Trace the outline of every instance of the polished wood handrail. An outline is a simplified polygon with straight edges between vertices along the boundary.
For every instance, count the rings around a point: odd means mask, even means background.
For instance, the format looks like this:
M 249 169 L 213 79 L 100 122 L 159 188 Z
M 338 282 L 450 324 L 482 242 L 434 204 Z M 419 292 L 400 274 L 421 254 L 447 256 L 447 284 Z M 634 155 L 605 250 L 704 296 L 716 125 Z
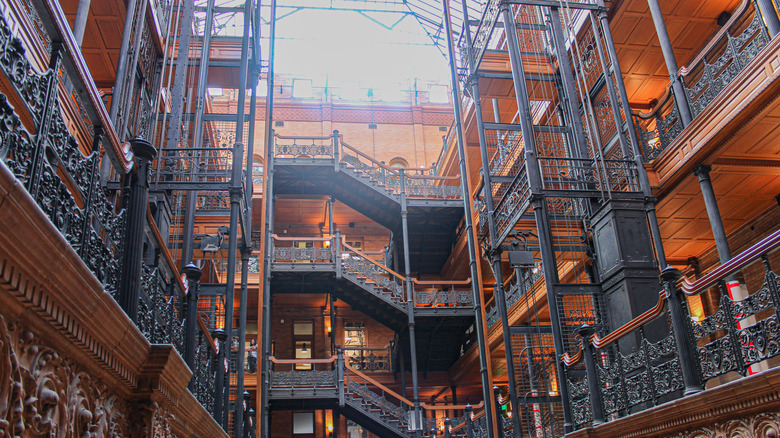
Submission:
M 464 405 L 430 405 L 424 402 L 420 404 L 422 408 L 428 410 L 465 410 L 468 404 Z M 481 403 L 474 405 L 470 405 L 474 409 L 481 409 L 484 405 L 484 401 L 479 402 Z
M 312 136 L 308 135 L 292 136 L 286 136 L 275 134 L 274 135 L 275 138 L 287 140 L 305 139 L 314 140 L 325 140 L 332 139 L 334 135 L 322 136 Z
M 183 282 L 181 275 L 165 243 L 152 215 L 151 208 L 147 205 L 147 222 L 153 235 L 159 246 L 161 252 L 172 272 L 175 278 L 175 282 L 182 294 L 182 296 L 186 296 L 186 287 Z
M 394 276 L 402 281 L 405 281 L 405 277 L 383 265 L 380 263 L 373 260 L 360 251 L 347 244 L 343 235 L 342 237 L 342 243 L 343 247 L 359 255 L 364 258 L 371 263 L 381 268 L 390 274 Z
M 567 352 L 562 355 L 561 359 L 565 366 L 569 367 L 577 363 L 581 360 L 583 355 L 583 351 L 580 345 L 576 354 L 571 355 Z
M 651 321 L 661 315 L 664 309 L 666 300 L 666 292 L 662 290 L 658 295 L 658 300 L 655 306 L 644 312 L 602 338 L 595 334 L 591 336 L 590 340 L 596 348 L 601 349 L 613 343 L 617 340 L 634 330 Z
M 368 382 L 397 399 L 408 406 L 413 407 L 414 405 L 413 403 L 404 397 L 375 380 L 366 375 L 353 367 L 347 363 L 344 363 L 345 368 L 351 371 L 359 376 L 367 382 Z
M 393 174 L 400 176 L 400 174 L 397 170 L 382 163 L 373 158 L 366 154 L 351 146 L 342 140 L 340 143 L 344 147 L 354 152 L 358 155 L 368 160 L 379 167 L 384 169 Z
M 332 363 L 336 361 L 337 356 L 332 356 L 328 359 L 278 359 L 274 356 L 269 356 L 268 358 L 272 363 L 277 364 L 321 364 Z
M 449 176 L 427 175 L 405 175 L 406 178 L 413 179 L 429 180 L 446 181 L 457 181 L 461 180 L 459 176 Z
M 707 60 L 705 58 L 716 45 L 721 42 L 722 37 L 728 34 L 730 29 L 738 20 L 742 19 L 743 14 L 747 11 L 748 6 L 754 2 L 751 0 L 743 0 L 726 24 L 721 27 L 703 48 L 699 51 L 697 55 L 689 64 L 692 67 L 684 66 L 678 70 L 679 76 L 688 76 L 700 62 Z M 760 13 L 758 10 L 755 10 L 756 15 Z
M 322 241 L 320 242 L 329 241 L 333 238 L 330 237 L 308 237 L 304 236 L 294 237 L 296 236 L 286 237 L 280 236 L 276 234 L 272 234 L 272 238 L 275 240 L 284 241 Z
M 200 314 L 198 312 L 197 321 L 199 326 L 202 332 L 206 338 L 208 344 L 213 353 L 216 355 L 218 354 L 213 338 L 209 332 L 207 325 Z
M 414 279 L 412 280 L 414 284 L 423 286 L 446 285 L 466 285 L 471 284 L 471 278 L 469 277 L 468 279 L 459 281 L 436 280 L 426 281 Z
M 346 347 L 342 347 L 342 350 L 347 351 L 364 351 L 385 350 L 390 350 L 390 345 L 386 345 L 382 347 L 355 346 Z
M 780 246 L 780 228 L 773 233 L 746 250 L 722 264 L 717 268 L 703 276 L 692 284 L 683 278 L 681 288 L 684 293 L 691 296 L 700 294 L 717 281 L 741 269 L 751 263 L 755 259 L 768 252 Z
M 48 16 L 50 20 L 42 19 L 47 32 L 54 41 L 58 35 L 61 40 L 64 55 L 63 59 L 65 68 L 70 78 L 76 86 L 75 90 L 82 100 L 86 100 L 84 109 L 93 125 L 102 127 L 105 140 L 107 155 L 116 169 L 123 173 L 135 170 L 133 153 L 129 148 L 122 145 L 110 119 L 109 115 L 100 97 L 92 76 L 72 33 L 69 23 L 57 1 L 53 0 L 38 0 L 33 3 L 41 16 Z

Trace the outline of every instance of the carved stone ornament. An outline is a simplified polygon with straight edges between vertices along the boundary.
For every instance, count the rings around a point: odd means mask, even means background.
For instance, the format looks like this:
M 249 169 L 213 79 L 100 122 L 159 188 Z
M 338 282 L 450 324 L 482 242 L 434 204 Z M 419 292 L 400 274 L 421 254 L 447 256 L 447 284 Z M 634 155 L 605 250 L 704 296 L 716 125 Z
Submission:
M 780 435 L 780 411 L 755 414 L 751 416 L 720 422 L 693 430 L 686 431 L 669 437 L 670 438 L 718 438 L 722 437 L 735 438 L 762 437 L 760 438 L 778 438 Z
M 45 345 L 32 333 L 16 322 L 0 315 L 0 407 L 0 436 L 21 437 L 124 437 L 128 428 L 126 402 L 109 391 L 105 384 L 95 379 L 70 360 Z

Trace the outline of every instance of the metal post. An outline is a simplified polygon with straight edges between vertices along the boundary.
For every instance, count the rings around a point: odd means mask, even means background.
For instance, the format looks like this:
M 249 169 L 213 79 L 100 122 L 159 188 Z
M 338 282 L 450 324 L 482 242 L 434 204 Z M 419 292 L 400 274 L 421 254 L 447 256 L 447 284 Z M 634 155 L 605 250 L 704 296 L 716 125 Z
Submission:
M 248 59 L 249 35 L 252 11 L 253 1 L 246 1 L 244 8 L 244 30 L 241 49 L 241 63 L 239 77 L 238 102 L 235 137 L 232 159 L 232 173 L 229 188 L 231 206 L 229 223 L 230 233 L 228 241 L 228 263 L 226 285 L 225 327 L 229 337 L 229 345 L 232 346 L 233 336 L 233 323 L 236 256 L 238 245 L 239 216 L 241 215 L 241 202 L 244 197 L 244 187 L 242 177 L 243 155 L 243 140 L 245 116 L 246 86 L 248 71 Z M 242 246 L 246 246 L 251 238 L 251 229 L 244 229 Z M 226 406 L 229 406 L 230 390 L 230 370 L 228 370 L 228 382 L 225 393 Z M 228 425 L 228 409 L 225 409 L 223 424 Z M 245 217 L 241 223 L 249 227 L 250 219 Z M 247 261 L 243 266 L 242 279 L 248 266 L 248 254 Z M 239 328 L 239 337 L 245 329 L 245 315 L 244 317 L 244 327 Z M 208 32 L 207 36 L 210 42 L 211 27 L 207 26 Z M 245 312 L 245 301 L 241 305 Z M 213 5 L 214 0 L 209 0 L 209 4 Z M 207 13 L 212 13 L 211 7 Z M 242 344 L 239 350 L 243 350 Z M 243 357 L 240 361 L 243 365 Z M 201 96 L 205 98 L 205 93 Z
M 337 173 L 340 169 L 340 139 L 338 130 L 333 130 L 333 146 L 334 168 Z
M 195 264 L 190 263 L 181 271 L 187 276 L 187 302 L 184 339 L 185 345 L 184 360 L 191 370 L 195 370 L 196 366 L 195 360 L 197 347 L 196 343 L 197 335 L 199 331 L 197 322 L 198 314 L 198 297 L 199 281 L 203 273 Z
M 777 11 L 772 1 L 773 0 L 756 0 L 757 5 L 770 36 L 770 38 L 774 38 L 780 31 L 780 19 L 778 19 Z
M 91 0 L 79 0 L 76 12 L 73 28 L 73 34 L 77 44 L 81 47 L 85 31 L 91 3 Z
M 688 126 L 692 120 L 690 108 L 683 84 L 678 74 L 679 68 L 676 60 L 671 42 L 664 22 L 663 15 L 658 0 L 647 0 L 648 5 L 650 10 L 669 75 L 676 104 L 680 113 L 681 120 L 684 127 Z
M 629 159 L 632 155 L 629 144 L 624 132 L 624 125 L 621 117 L 621 113 L 618 101 L 617 92 L 614 84 L 611 79 L 603 48 L 602 47 L 600 35 L 598 33 L 599 28 L 593 15 L 589 14 L 590 19 L 594 35 L 595 44 L 598 56 L 605 80 L 605 85 L 607 88 L 614 121 L 619 138 L 624 159 Z M 629 117 L 630 113 L 626 113 L 626 117 Z
M 244 431 L 248 431 L 249 427 L 246 423 L 249 416 L 249 409 L 250 405 L 251 395 L 248 391 L 242 391 L 243 399 L 242 419 L 240 423 L 241 425 L 241 429 L 236 429 L 234 436 L 238 437 L 243 438 L 247 437 L 247 433 Z
M 473 410 L 472 406 L 468 403 L 465 408 L 466 434 L 466 438 L 474 438 L 472 414 Z M 490 404 L 485 401 L 485 407 Z M 489 436 L 495 436 L 494 434 Z
M 118 124 L 118 115 L 120 91 L 124 86 L 124 82 L 126 79 L 127 59 L 130 43 L 131 30 L 134 18 L 137 0 L 128 0 L 122 38 L 120 45 L 119 56 L 116 69 L 115 80 L 109 113 L 110 118 L 114 125 Z
M 272 301 L 270 283 L 273 243 L 271 236 L 273 229 L 273 141 L 274 133 L 272 128 L 273 118 L 273 100 L 275 48 L 276 10 L 276 0 L 270 0 L 268 68 L 267 73 L 267 90 L 264 134 L 266 155 L 265 170 L 266 188 L 263 195 L 266 200 L 265 227 L 263 231 L 265 235 L 263 288 L 262 292 L 263 350 L 261 377 L 261 398 L 258 402 L 258 408 L 260 412 L 260 437 L 265 438 L 270 437 L 270 426 L 269 401 L 270 387 L 268 358 L 271 354 L 271 307 Z
M 411 366 L 413 392 L 414 414 L 414 433 L 417 438 L 421 437 L 422 428 L 419 398 L 418 373 L 416 356 L 415 322 L 413 301 L 414 302 L 412 283 L 410 275 L 410 262 L 409 249 L 407 197 L 406 198 L 405 175 L 405 169 L 399 168 L 400 184 L 400 193 L 402 224 L 402 233 L 404 256 L 405 275 L 408 323 Z
M 655 207 L 655 201 L 647 172 L 644 165 L 640 144 L 629 103 L 620 65 L 606 12 L 599 12 L 598 15 L 607 49 L 612 65 L 623 111 L 627 119 L 629 136 L 633 148 L 634 158 L 639 176 L 641 188 L 645 197 L 645 209 L 652 235 L 658 261 L 660 266 L 665 267 L 667 263 Z M 604 0 L 596 0 L 599 6 L 604 7 Z
M 497 425 L 498 429 L 497 431 L 496 437 L 505 437 L 505 426 L 504 424 L 505 420 L 501 412 L 501 400 L 502 400 L 500 388 L 496 384 L 493 387 L 494 398 L 496 403 L 497 411 Z
M 237 381 L 236 394 L 244 394 L 246 398 L 249 394 L 244 391 L 244 380 L 245 352 L 246 332 L 248 281 L 248 267 L 251 248 L 242 245 L 241 250 L 241 258 L 242 264 L 240 292 L 239 323 L 239 346 L 236 370 L 237 374 Z M 240 413 L 234 420 L 235 436 L 242 437 L 244 429 L 244 418 L 245 410 L 236 409 L 236 414 Z
M 475 304 L 475 328 L 480 367 L 480 373 L 488 434 L 494 437 L 494 417 L 493 406 L 491 402 L 488 355 L 488 348 L 485 323 L 483 315 L 484 309 L 481 304 L 483 293 L 478 280 L 479 276 L 477 265 L 476 243 L 474 237 L 473 214 L 469 193 L 468 172 L 466 163 L 465 144 L 465 137 L 463 131 L 463 120 L 461 112 L 461 99 L 455 63 L 454 45 L 452 39 L 452 33 L 449 0 L 443 0 L 444 15 L 447 34 L 449 63 L 453 97 L 453 108 L 454 112 L 462 196 L 464 200 L 464 215 L 465 231 L 469 256 L 469 270 L 472 281 L 471 285 L 473 300 Z M 489 170 L 489 161 L 487 161 L 487 149 L 481 110 L 481 104 L 477 82 L 473 81 L 471 85 L 477 117 L 479 141 L 483 167 Z M 472 50 L 468 51 L 471 78 L 475 78 L 474 62 Z M 469 26 L 464 24 L 467 47 L 472 47 L 471 36 Z M 468 23 L 468 7 L 465 0 L 462 0 L 461 4 L 465 23 Z M 487 193 L 490 193 L 490 178 L 488 170 L 485 177 Z M 494 222 L 490 215 L 489 224 Z M 492 197 L 489 203 L 492 210 Z
M 552 32 L 557 57 L 560 65 L 559 69 L 564 91 L 563 98 L 563 105 L 567 110 L 563 112 L 570 114 L 570 120 L 572 124 L 575 144 L 571 149 L 576 158 L 587 158 L 588 154 L 587 150 L 588 146 L 582 121 L 579 116 L 578 105 L 578 94 L 575 81 L 569 59 L 562 31 L 560 12 L 558 8 L 550 8 L 550 28 Z M 619 112 L 615 113 L 619 116 Z
M 595 329 L 589 325 L 585 324 L 578 329 L 577 332 L 581 338 L 584 359 L 586 370 L 589 394 L 592 411 L 593 425 L 596 426 L 605 423 L 600 387 L 594 354 L 593 346 L 590 341 L 590 337 L 595 333 Z
M 682 275 L 678 269 L 668 266 L 661 272 L 660 278 L 665 290 L 668 303 L 673 331 L 685 387 L 684 395 L 690 395 L 703 391 L 703 385 L 693 356 L 694 348 L 690 335 L 690 320 L 683 306 L 683 298 L 675 285 Z
M 125 247 L 123 254 L 122 273 L 120 283 L 119 304 L 132 321 L 137 321 L 138 305 L 141 285 L 143 249 L 148 203 L 148 176 L 152 160 L 156 155 L 156 150 L 149 142 L 141 138 L 131 140 L 131 147 L 137 159 L 137 172 L 128 174 L 129 182 L 129 192 L 126 208 L 128 215 L 125 238 L 124 237 Z
M 333 196 L 330 196 L 327 202 L 328 208 L 328 232 L 329 236 L 332 236 L 334 231 L 334 218 L 333 220 L 334 213 L 333 211 L 335 200 Z
M 444 434 L 445 438 L 451 438 L 451 419 L 447 416 L 444 421 Z
M 694 169 L 693 174 L 698 177 L 706 209 L 713 233 L 720 262 L 723 263 L 731 259 L 731 254 L 727 239 L 727 237 L 718 206 L 717 201 L 710 177 L 711 166 L 703 164 L 698 166 Z
M 226 364 L 226 350 L 229 349 L 229 343 L 226 343 L 227 335 L 226 331 L 220 327 L 212 331 L 212 338 L 214 339 L 217 349 L 217 364 L 215 388 L 214 411 L 214 417 L 218 424 L 225 430 L 228 430 L 221 421 L 223 411 L 227 411 L 226 406 L 223 410 L 224 400 L 223 396 L 225 384 Z
M 202 120 L 205 109 L 205 102 L 207 91 L 210 47 L 211 43 L 211 30 L 214 21 L 213 12 L 215 0 L 208 0 L 204 29 L 204 33 L 199 64 L 200 69 L 196 91 L 195 118 L 193 122 L 195 129 L 192 146 L 198 148 L 203 147 L 203 125 Z M 184 222 L 182 264 L 190 263 L 193 257 L 193 245 L 196 210 L 197 206 L 197 190 L 189 190 L 187 194 L 187 209 Z M 198 165 L 190 172 L 194 183 L 198 181 Z M 201 154 L 201 151 L 193 151 L 193 160 L 198 161 Z M 169 148 L 174 148 L 179 146 L 169 144 Z M 233 335 L 228 331 L 229 336 Z
M 342 276 L 342 260 L 341 256 L 342 252 L 342 238 L 340 230 L 336 228 L 334 236 L 334 260 L 336 267 L 336 271 L 335 275 L 336 279 L 340 279 Z
M 345 385 L 344 372 L 345 372 L 343 351 L 340 347 L 337 351 L 337 366 L 336 373 L 337 371 L 338 393 L 338 403 L 339 407 L 343 407 L 345 404 Z

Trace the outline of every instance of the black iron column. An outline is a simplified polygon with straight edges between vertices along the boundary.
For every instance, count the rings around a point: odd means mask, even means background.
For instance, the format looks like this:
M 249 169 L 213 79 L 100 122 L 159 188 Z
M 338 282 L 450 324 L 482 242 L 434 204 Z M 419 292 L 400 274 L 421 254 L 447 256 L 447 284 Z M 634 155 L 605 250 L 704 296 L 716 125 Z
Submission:
M 401 208 L 404 257 L 405 275 L 409 339 L 413 393 L 414 413 L 413 430 L 416 437 L 421 437 L 422 429 L 422 417 L 420 411 L 417 360 L 415 330 L 414 301 L 413 290 L 410 274 L 410 267 L 409 244 L 407 211 L 406 182 L 405 169 L 400 168 L 400 187 L 401 191 L 400 196 Z
M 592 412 L 593 425 L 596 426 L 604 423 L 605 421 L 600 387 L 597 366 L 595 361 L 593 345 L 591 344 L 590 337 L 595 333 L 595 329 L 589 325 L 585 324 L 578 329 L 577 332 L 581 339 L 584 361 L 586 369 L 589 396 Z
M 732 258 L 725 230 L 710 177 L 711 166 L 703 164 L 698 166 L 694 169 L 693 174 L 698 177 L 706 209 L 713 233 L 720 262 L 724 263 Z
M 660 278 L 665 289 L 670 311 L 670 316 L 676 344 L 679 361 L 682 372 L 685 389 L 684 395 L 690 395 L 703 391 L 703 385 L 694 357 L 695 347 L 691 338 L 691 329 L 689 316 L 683 306 L 684 298 L 681 293 L 676 287 L 676 283 L 682 276 L 681 271 L 668 265 L 662 272 Z
M 214 20 L 213 11 L 215 0 L 208 0 L 204 28 L 204 36 L 202 42 L 200 64 L 197 88 L 195 90 L 195 117 L 192 123 L 195 129 L 192 147 L 197 148 L 203 147 L 203 131 L 204 127 L 203 118 L 207 89 L 212 28 Z M 186 203 L 187 207 L 184 223 L 183 241 L 182 264 L 190 263 L 193 257 L 193 246 L 195 219 L 197 204 L 197 190 L 188 190 Z M 191 175 L 194 183 L 198 181 L 198 170 L 200 166 L 196 166 Z M 199 162 L 201 153 L 198 149 L 193 152 L 193 160 Z M 169 144 L 168 148 L 175 148 L 180 146 Z
M 187 302 L 184 339 L 185 345 L 184 359 L 191 370 L 195 370 L 196 366 L 195 362 L 197 346 L 197 335 L 199 331 L 197 322 L 198 314 L 198 301 L 199 281 L 203 274 L 201 270 L 193 263 L 189 263 L 182 271 L 187 276 Z
M 510 4 L 502 2 L 501 9 L 506 36 L 514 89 L 525 149 L 525 164 L 533 205 L 545 275 L 545 281 L 552 325 L 556 357 L 563 356 L 563 346 L 561 330 L 558 319 L 558 305 L 554 286 L 558 281 L 557 268 L 547 212 L 546 200 L 540 196 L 542 184 L 538 160 L 536 155 L 535 136 L 529 109 L 529 99 L 525 79 L 525 72 L 520 54 L 520 48 L 516 30 L 516 24 L 513 17 Z M 509 382 L 510 400 L 516 405 L 517 395 L 515 391 L 514 370 L 511 351 L 511 338 L 508 333 L 508 322 L 505 312 L 502 318 L 508 369 L 512 366 L 512 377 Z M 559 387 L 566 431 L 570 431 L 571 417 L 564 376 L 559 362 L 558 366 L 560 383 Z M 495 298 L 499 312 L 506 311 L 505 295 Z M 513 421 L 519 428 L 519 409 L 514 406 Z M 500 278 L 496 286 L 502 287 Z
M 250 395 L 244 391 L 245 350 L 246 336 L 248 281 L 248 267 L 251 248 L 242 245 L 241 250 L 241 258 L 242 264 L 240 294 L 239 321 L 239 333 L 236 371 L 237 373 L 237 381 L 236 394 L 245 394 L 245 398 Z M 244 421 L 245 409 L 242 410 L 236 409 L 234 421 L 235 437 L 242 437 L 244 429 Z
M 269 356 L 271 356 L 271 309 L 272 299 L 270 283 L 273 242 L 271 236 L 273 232 L 273 211 L 274 207 L 273 184 L 274 160 L 273 141 L 274 133 L 272 128 L 273 114 L 273 97 L 274 75 L 276 14 L 276 0 L 271 0 L 270 7 L 269 30 L 269 48 L 267 77 L 267 86 L 264 141 L 265 145 L 266 159 L 264 166 L 266 188 L 263 194 L 266 205 L 264 229 L 263 230 L 265 241 L 263 252 L 264 275 L 262 289 L 262 345 L 260 387 L 260 397 L 257 401 L 257 407 L 260 412 L 259 433 L 260 438 L 268 438 L 270 434 L 269 396 L 270 392 Z
M 148 195 L 149 185 L 148 180 L 151 163 L 156 155 L 156 150 L 149 142 L 141 138 L 137 138 L 130 142 L 137 161 L 137 172 L 127 174 L 129 191 L 127 198 L 126 210 L 128 214 L 124 239 L 125 247 L 123 253 L 122 271 L 120 280 L 119 303 L 125 312 L 132 321 L 137 321 L 138 305 L 141 283 L 143 248 L 148 205 Z
M 662 12 L 658 0 L 647 0 L 656 31 L 666 64 L 669 75 L 676 104 L 679 111 L 683 128 L 691 123 L 692 118 L 688 101 L 684 86 L 678 74 L 679 68 L 674 53 L 671 41 L 668 34 L 664 21 Z M 630 113 L 625 115 L 628 117 Z
M 454 45 L 452 38 L 452 33 L 449 0 L 443 0 L 444 15 L 447 35 L 450 76 L 452 88 L 453 106 L 457 139 L 457 147 L 462 196 L 464 201 L 464 219 L 469 255 L 469 270 L 472 281 L 471 286 L 473 299 L 475 306 L 475 328 L 480 367 L 480 373 L 488 434 L 494 437 L 494 412 L 490 390 L 491 384 L 488 372 L 490 365 L 487 360 L 487 349 L 485 319 L 483 314 L 484 310 L 482 306 L 483 296 L 482 285 L 477 281 L 480 277 L 477 266 L 477 244 L 474 237 L 473 212 L 469 194 L 468 171 L 466 163 L 465 144 L 465 139 L 463 131 L 463 120 L 461 112 L 461 99 L 455 62 Z M 474 100 L 483 168 L 488 169 L 485 173 L 486 198 L 490 196 L 490 186 L 489 163 L 487 159 L 487 149 L 481 110 L 481 103 L 477 81 L 471 81 L 472 96 Z M 476 80 L 470 29 L 468 24 L 464 25 L 470 73 L 470 77 Z M 469 22 L 467 2 L 462 0 L 461 4 L 465 23 Z M 489 204 L 492 211 L 492 197 Z M 489 223 L 493 221 L 490 214 Z M 491 229 L 495 230 L 494 223 Z
M 769 32 L 770 38 L 774 38 L 780 31 L 780 20 L 777 14 L 777 10 L 774 5 L 772 0 L 756 0 L 757 5 L 766 26 Z
M 627 120 L 629 137 L 631 142 L 641 188 L 645 197 L 645 210 L 648 220 L 659 265 L 663 268 L 667 263 L 655 207 L 655 198 L 652 191 L 642 155 L 640 143 L 632 115 L 619 61 L 615 47 L 607 14 L 603 10 L 605 6 L 603 0 L 597 0 L 598 5 L 602 7 L 602 11 L 597 13 L 607 49 L 612 65 L 622 108 Z
M 578 94 L 574 77 L 568 54 L 566 50 L 565 39 L 562 33 L 562 27 L 559 8 L 552 7 L 550 10 L 550 27 L 553 37 L 554 45 L 559 63 L 559 69 L 561 78 L 563 85 L 563 104 L 566 109 L 563 114 L 569 114 L 569 119 L 573 132 L 574 146 L 570 148 L 576 158 L 586 158 L 588 157 L 586 136 L 578 108 Z
M 226 384 L 225 379 L 227 365 L 226 364 L 226 354 L 229 353 L 229 343 L 225 342 L 228 339 L 227 332 L 220 327 L 212 331 L 212 338 L 214 339 L 217 349 L 217 361 L 214 404 L 214 419 L 224 430 L 228 430 L 221 421 L 223 413 L 227 411 L 227 407 L 223 405 L 225 401 L 223 395 Z M 229 386 L 229 380 L 226 385 Z

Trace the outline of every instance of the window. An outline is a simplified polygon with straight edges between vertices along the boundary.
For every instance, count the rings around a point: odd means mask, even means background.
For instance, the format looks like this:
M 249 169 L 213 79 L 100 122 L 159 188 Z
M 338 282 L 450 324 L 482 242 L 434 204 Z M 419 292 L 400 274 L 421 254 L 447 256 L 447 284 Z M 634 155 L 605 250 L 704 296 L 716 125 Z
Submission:
M 314 434 L 314 412 L 293 412 L 293 435 L 305 435 Z
M 256 96 L 259 97 L 267 97 L 268 92 L 267 87 L 268 87 L 268 83 L 267 79 L 261 79 L 258 84 L 256 88 Z
M 208 87 L 207 90 L 208 94 L 213 97 L 216 96 L 222 96 L 223 94 L 223 89 L 219 87 Z
M 308 79 L 293 79 L 293 97 L 305 99 L 313 97 L 312 81 Z
M 293 343 L 295 354 L 295 359 L 312 359 L 313 342 L 314 338 L 313 333 L 313 321 L 293 321 Z M 295 364 L 295 370 L 312 370 L 312 365 L 310 364 Z
M 409 166 L 408 162 L 404 159 L 399 157 L 394 157 L 396 158 L 391 159 L 389 163 L 389 166 L 393 168 L 405 168 L 409 167 Z

